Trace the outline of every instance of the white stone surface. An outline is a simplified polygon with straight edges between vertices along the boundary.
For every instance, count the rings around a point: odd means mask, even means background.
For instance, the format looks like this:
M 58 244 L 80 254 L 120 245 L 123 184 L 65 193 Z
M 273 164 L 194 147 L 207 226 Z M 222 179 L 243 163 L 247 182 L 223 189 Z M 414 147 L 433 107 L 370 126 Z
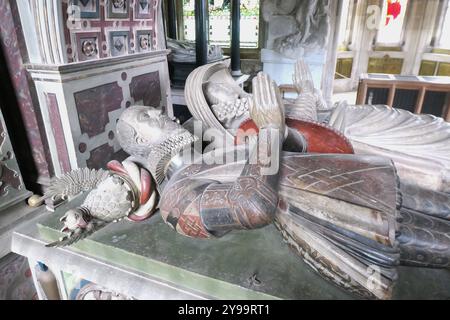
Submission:
M 294 73 L 294 69 L 296 60 L 287 58 L 272 50 L 268 49 L 261 49 L 261 60 L 263 64 L 263 71 L 270 75 L 270 76 L 278 85 L 287 84 L 292 84 L 293 80 L 292 76 Z M 308 54 L 302 57 L 307 65 L 308 65 L 312 74 L 315 88 L 321 88 L 323 68 L 324 68 L 326 59 L 326 50 L 320 50 L 313 54 Z M 285 94 L 289 98 L 294 98 L 296 95 Z

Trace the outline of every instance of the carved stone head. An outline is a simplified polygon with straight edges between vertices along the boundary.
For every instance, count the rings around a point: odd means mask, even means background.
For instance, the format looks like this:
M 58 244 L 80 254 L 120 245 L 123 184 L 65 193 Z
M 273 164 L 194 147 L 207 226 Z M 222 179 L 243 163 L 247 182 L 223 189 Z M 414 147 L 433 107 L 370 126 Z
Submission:
M 239 94 L 229 85 L 225 83 L 218 83 L 209 81 L 205 84 L 204 88 L 205 94 L 207 101 L 210 105 L 214 105 L 222 103 L 231 103 L 235 101 L 239 98 Z
M 131 155 L 143 157 L 147 158 L 152 148 L 163 143 L 172 137 L 185 133 L 186 131 L 182 126 L 172 120 L 159 109 L 143 106 L 131 106 L 123 112 L 118 121 L 117 126 L 117 138 L 122 148 Z

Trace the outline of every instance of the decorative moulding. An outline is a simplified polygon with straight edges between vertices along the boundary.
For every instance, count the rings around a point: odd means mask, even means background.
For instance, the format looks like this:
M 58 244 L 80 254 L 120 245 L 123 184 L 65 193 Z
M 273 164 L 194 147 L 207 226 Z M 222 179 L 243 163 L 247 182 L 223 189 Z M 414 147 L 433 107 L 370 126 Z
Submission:
M 145 60 L 152 57 L 165 59 L 170 52 L 169 50 L 157 50 L 159 51 L 144 52 L 131 55 L 127 55 L 114 57 L 105 58 L 100 60 L 93 60 L 78 62 L 62 65 L 34 64 L 26 64 L 25 66 L 27 70 L 32 71 L 38 71 L 50 73 L 56 73 L 63 74 L 82 71 L 91 70 L 93 68 L 106 67 L 110 67 L 121 64 L 126 63 L 133 63 L 141 60 Z

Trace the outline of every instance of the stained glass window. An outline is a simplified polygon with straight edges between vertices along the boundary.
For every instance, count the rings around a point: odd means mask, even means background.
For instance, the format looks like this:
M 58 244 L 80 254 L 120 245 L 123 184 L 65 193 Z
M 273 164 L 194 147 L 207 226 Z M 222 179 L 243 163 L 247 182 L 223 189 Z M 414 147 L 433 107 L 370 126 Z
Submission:
M 400 45 L 403 39 L 403 32 L 405 20 L 406 11 L 408 3 L 408 0 L 384 0 L 383 3 L 382 14 L 379 28 L 377 36 L 377 43 L 384 45 Z

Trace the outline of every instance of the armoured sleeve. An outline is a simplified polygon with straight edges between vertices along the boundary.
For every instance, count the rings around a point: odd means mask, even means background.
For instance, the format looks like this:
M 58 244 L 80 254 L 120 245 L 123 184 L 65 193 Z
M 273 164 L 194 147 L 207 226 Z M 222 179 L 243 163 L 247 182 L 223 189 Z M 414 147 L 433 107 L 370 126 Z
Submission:
M 259 136 L 265 136 L 264 143 L 260 143 L 259 150 L 271 151 L 266 154 L 271 160 L 266 162 L 267 158 L 259 156 L 255 158 L 250 157 L 235 182 L 222 183 L 221 181 L 193 178 L 188 178 L 184 175 L 182 179 L 173 182 L 164 190 L 160 206 L 162 215 L 166 222 L 182 234 L 193 237 L 206 238 L 213 236 L 221 236 L 234 229 L 254 229 L 268 225 L 273 221 L 278 202 L 278 196 L 279 158 L 281 145 L 279 133 L 273 134 L 273 129 L 262 129 Z M 192 165 L 187 168 L 193 170 L 196 165 Z M 274 161 L 277 162 L 274 168 Z

